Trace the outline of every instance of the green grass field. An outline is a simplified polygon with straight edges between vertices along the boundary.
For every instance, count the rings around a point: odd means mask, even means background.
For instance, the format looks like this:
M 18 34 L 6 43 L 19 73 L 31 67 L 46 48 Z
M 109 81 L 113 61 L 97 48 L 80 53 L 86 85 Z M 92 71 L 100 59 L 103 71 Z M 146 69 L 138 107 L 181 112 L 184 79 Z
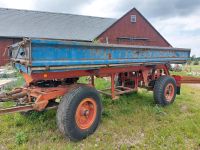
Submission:
M 181 72 L 172 72 L 172 74 L 177 75 L 189 76 L 193 76 L 200 77 L 200 65 L 191 65 L 189 66 L 185 67 L 187 66 L 183 66 L 183 71 Z
M 38 114 L 39 113 L 34 113 L 27 117 L 23 116 L 19 114 L 15 114 L 0 116 L 0 149 L 17 149 L 21 150 L 26 149 L 36 150 L 40 149 L 48 150 L 89 149 L 154 149 L 200 149 L 200 88 L 194 88 L 184 85 L 182 88 L 181 95 L 176 97 L 176 101 L 172 105 L 163 108 L 156 105 L 153 100 L 153 93 L 140 89 L 138 93 L 121 96 L 119 100 L 113 101 L 109 98 L 102 96 L 102 98 L 104 109 L 100 126 L 95 133 L 83 141 L 75 143 L 63 138 L 63 137 L 59 132 L 56 126 L 56 110 L 53 110 Z M 104 79 L 97 79 L 96 82 L 97 88 L 100 89 L 109 85 Z

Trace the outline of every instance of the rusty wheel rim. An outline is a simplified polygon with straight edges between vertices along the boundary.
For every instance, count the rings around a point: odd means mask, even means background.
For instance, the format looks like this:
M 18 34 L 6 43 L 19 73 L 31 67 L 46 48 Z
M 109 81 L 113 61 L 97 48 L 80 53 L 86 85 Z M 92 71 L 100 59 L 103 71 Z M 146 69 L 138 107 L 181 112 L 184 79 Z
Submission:
M 97 106 L 95 101 L 93 100 L 95 99 L 89 98 L 85 98 L 87 99 L 83 99 L 79 105 L 78 105 L 75 116 L 76 123 L 79 128 L 85 130 L 83 129 L 87 129 L 90 128 L 94 121 L 96 117 L 97 111 Z
M 172 101 L 174 96 L 174 90 L 175 92 L 174 87 L 175 86 L 171 83 L 170 83 L 166 86 L 165 91 L 165 95 L 164 95 L 167 101 L 170 102 Z

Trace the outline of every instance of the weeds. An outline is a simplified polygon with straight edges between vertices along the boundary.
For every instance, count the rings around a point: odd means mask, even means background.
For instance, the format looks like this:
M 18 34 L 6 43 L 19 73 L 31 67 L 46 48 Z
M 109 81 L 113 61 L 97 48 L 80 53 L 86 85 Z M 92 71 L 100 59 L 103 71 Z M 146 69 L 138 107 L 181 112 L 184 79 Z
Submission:
M 26 143 L 28 141 L 28 137 L 24 132 L 21 132 L 17 133 L 15 138 L 17 139 L 15 141 L 17 145 L 20 145 Z
M 153 108 L 153 112 L 154 110 L 155 114 L 162 115 L 166 115 L 166 112 L 164 112 L 163 108 L 157 105 L 156 104 Z

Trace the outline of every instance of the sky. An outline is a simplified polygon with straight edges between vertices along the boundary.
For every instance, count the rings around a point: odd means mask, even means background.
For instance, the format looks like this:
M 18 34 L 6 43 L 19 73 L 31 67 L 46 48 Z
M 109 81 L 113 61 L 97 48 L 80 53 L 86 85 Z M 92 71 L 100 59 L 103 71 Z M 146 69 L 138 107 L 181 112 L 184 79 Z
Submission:
M 0 0 L 0 7 L 21 9 L 34 10 L 57 12 L 77 14 L 84 15 L 104 17 L 113 18 L 119 18 L 127 12 L 134 7 L 138 9 L 151 23 L 167 40 L 173 47 L 188 48 L 192 48 L 192 55 L 200 56 L 200 0 Z

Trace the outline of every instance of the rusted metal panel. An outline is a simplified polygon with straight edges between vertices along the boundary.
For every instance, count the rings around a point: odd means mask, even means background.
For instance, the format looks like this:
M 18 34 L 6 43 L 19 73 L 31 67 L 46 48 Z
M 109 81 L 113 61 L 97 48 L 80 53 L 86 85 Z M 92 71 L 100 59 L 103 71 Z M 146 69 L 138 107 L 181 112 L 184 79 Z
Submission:
M 135 9 L 132 9 L 131 11 L 126 14 L 114 24 L 110 27 L 97 38 L 100 42 L 105 43 L 119 44 L 136 45 L 156 46 L 168 47 L 172 47 L 171 46 L 162 36 L 144 17 L 143 15 L 139 13 L 140 12 Z M 131 20 L 131 15 L 136 15 L 137 18 L 135 23 L 132 23 Z M 130 40 L 127 40 L 127 38 L 130 38 Z M 121 40 L 118 39 L 121 38 Z

